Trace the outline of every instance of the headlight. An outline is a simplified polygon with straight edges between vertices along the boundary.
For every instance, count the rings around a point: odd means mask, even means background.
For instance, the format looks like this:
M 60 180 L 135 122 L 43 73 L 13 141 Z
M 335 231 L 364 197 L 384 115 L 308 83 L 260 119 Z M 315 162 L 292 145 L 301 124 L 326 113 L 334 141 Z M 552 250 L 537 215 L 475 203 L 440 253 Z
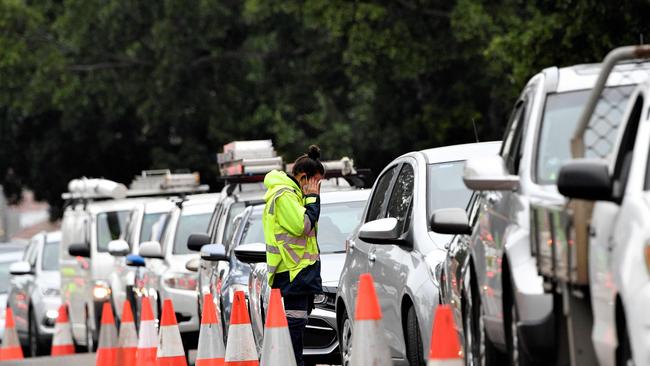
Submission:
M 246 299 L 248 299 L 249 293 L 249 291 L 248 286 L 239 284 L 234 284 L 229 287 L 229 299 L 231 304 L 234 300 L 234 295 L 236 291 L 243 291 Z
M 164 277 L 163 281 L 165 285 L 171 288 L 185 290 L 197 290 L 197 278 L 196 274 L 182 273 L 170 273 Z
M 60 292 L 58 288 L 41 288 L 41 292 L 43 296 L 50 297 L 58 297 L 60 294 Z
M 110 288 L 106 282 L 102 281 L 97 281 L 94 286 L 93 291 L 93 295 L 96 300 L 102 300 L 106 299 L 110 296 L 111 292 Z
M 446 259 L 446 252 L 441 252 L 434 250 L 425 257 L 425 261 L 429 270 L 432 280 L 435 286 L 439 288 L 442 271 L 443 264 Z
M 316 294 L 314 298 L 314 304 L 326 304 L 327 302 L 327 296 L 324 294 Z
M 58 311 L 59 310 L 47 310 L 45 316 L 49 319 L 57 319 L 59 314 Z

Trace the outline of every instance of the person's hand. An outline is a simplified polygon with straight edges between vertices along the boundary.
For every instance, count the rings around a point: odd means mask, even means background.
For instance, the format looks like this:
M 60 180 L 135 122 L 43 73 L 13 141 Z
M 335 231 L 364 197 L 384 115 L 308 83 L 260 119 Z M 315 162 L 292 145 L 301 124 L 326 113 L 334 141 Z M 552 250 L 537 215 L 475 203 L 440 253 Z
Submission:
M 313 177 L 308 180 L 308 182 L 302 187 L 304 195 L 314 194 L 318 195 L 320 191 L 320 186 L 321 180 L 316 178 L 317 177 Z

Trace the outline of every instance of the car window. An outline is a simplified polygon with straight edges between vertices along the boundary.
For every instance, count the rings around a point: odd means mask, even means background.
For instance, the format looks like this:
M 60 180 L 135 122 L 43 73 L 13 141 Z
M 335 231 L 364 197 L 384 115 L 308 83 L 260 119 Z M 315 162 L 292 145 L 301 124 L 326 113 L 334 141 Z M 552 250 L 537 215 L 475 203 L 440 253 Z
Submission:
M 512 174 L 518 174 L 518 169 L 523 128 L 524 110 L 525 102 L 521 99 L 515 106 L 510 119 L 502 145 L 501 154 L 508 170 Z
M 165 213 L 149 213 L 144 215 L 141 228 L 140 233 L 139 243 L 152 240 L 152 236 L 153 226 L 160 221 L 162 217 L 168 215 Z M 156 237 L 160 237 L 158 233 L 156 233 Z
M 59 267 L 59 257 L 58 253 L 60 244 L 59 242 L 47 242 L 44 246 L 41 261 L 41 269 L 44 271 L 58 271 Z
M 580 116 L 590 94 L 592 90 L 582 90 L 551 94 L 546 98 L 537 146 L 537 153 L 535 167 L 535 181 L 541 184 L 555 184 L 559 170 L 563 163 L 572 157 L 570 147 L 570 141 L 576 129 Z M 620 107 L 607 109 L 607 122 L 617 122 L 622 120 L 624 111 L 633 86 L 607 87 L 603 92 L 603 96 L 597 104 L 596 109 L 601 110 L 609 105 L 615 105 Z M 617 130 L 619 124 L 613 125 L 607 124 L 598 126 L 589 133 L 596 134 L 609 134 Z M 598 151 L 590 149 L 586 151 L 585 157 L 595 157 L 605 155 L 608 151 L 599 151 L 606 147 L 612 147 L 608 144 L 597 144 Z
M 394 186 L 387 208 L 386 217 L 398 218 L 399 231 L 402 232 L 408 228 L 408 226 L 410 215 L 410 209 L 413 196 L 414 180 L 414 172 L 413 167 L 409 164 L 404 164 Z
M 33 253 L 38 244 L 36 240 L 34 239 L 32 240 L 31 240 L 26 249 L 23 255 L 23 259 L 22 260 L 29 263 L 33 266 L 32 259 L 33 257 L 34 259 Z
M 123 239 L 128 243 L 129 247 L 132 247 L 134 238 L 133 238 L 135 227 L 136 219 L 138 214 L 138 210 L 133 210 L 129 215 L 127 221 L 125 230 L 122 232 L 121 237 Z
M 190 235 L 194 233 L 207 233 L 207 229 L 210 219 L 211 213 L 205 213 L 201 214 L 183 215 L 180 216 L 174 240 L 174 244 L 172 254 L 188 254 L 194 253 L 187 248 L 187 241 Z
M 354 201 L 328 204 L 322 204 L 317 229 L 317 235 L 318 243 L 321 253 L 345 253 L 345 241 L 359 224 L 362 218 L 365 201 Z
M 97 215 L 97 250 L 100 252 L 107 252 L 108 243 L 113 240 L 119 239 L 122 232 L 125 227 L 126 221 L 130 211 L 114 211 L 110 212 L 101 213 Z
M 428 197 L 427 202 L 429 216 L 436 210 L 446 208 L 466 208 L 471 196 L 471 191 L 467 189 L 462 180 L 464 164 L 464 161 L 456 161 L 454 162 L 448 162 L 432 164 L 428 166 L 427 186 Z
M 372 194 L 372 196 L 365 222 L 376 220 L 382 218 L 384 204 L 388 199 L 390 193 L 389 189 L 390 187 L 396 172 L 396 166 L 394 166 L 388 170 L 380 177 Z
M 241 244 L 261 243 L 265 243 L 263 230 L 262 217 L 260 216 L 253 216 L 247 221 L 242 237 Z
M 8 292 L 9 282 L 9 267 L 11 264 L 11 262 L 0 262 L 0 293 L 6 293 Z
M 233 224 L 233 221 L 236 216 L 243 212 L 246 206 L 243 202 L 236 202 L 231 205 L 228 211 L 225 224 L 223 240 L 222 244 L 226 245 L 229 244 L 232 239 L 236 225 Z

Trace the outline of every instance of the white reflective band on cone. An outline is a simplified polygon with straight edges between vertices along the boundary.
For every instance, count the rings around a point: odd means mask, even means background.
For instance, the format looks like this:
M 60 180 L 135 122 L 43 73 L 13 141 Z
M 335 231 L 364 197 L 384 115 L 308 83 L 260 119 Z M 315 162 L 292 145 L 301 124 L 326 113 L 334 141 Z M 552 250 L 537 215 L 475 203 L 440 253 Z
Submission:
M 3 337 L 1 348 L 10 348 L 20 346 L 20 344 L 15 328 L 6 328 L 8 329 L 5 329 L 4 339 Z
M 158 335 L 156 330 L 154 320 L 149 320 L 147 321 L 141 321 L 140 330 L 140 334 L 138 340 L 138 348 L 157 348 Z
M 70 323 L 65 323 L 61 324 L 56 324 L 52 342 L 52 346 L 69 345 L 73 344 L 72 340 Z
M 170 325 L 168 326 L 162 326 L 160 329 L 160 334 L 159 341 L 157 349 L 157 358 L 176 357 L 185 355 L 179 329 L 177 325 Z
M 98 348 L 113 348 L 117 347 L 117 330 L 114 324 L 101 324 L 99 337 Z
M 229 328 L 225 360 L 227 362 L 257 360 L 258 357 L 251 326 L 250 324 L 231 324 Z
M 385 339 L 384 330 L 379 321 L 375 320 L 356 320 L 354 323 L 352 345 L 351 366 L 365 366 L 369 365 L 378 366 L 393 366 L 392 359 Z
M 264 343 L 260 362 L 260 366 L 273 366 L 277 365 L 290 366 L 296 366 L 296 361 L 288 328 L 270 328 L 266 327 L 264 333 Z
M 202 324 L 200 327 L 200 333 L 196 359 L 198 360 L 203 359 L 213 359 L 217 358 L 222 359 L 225 357 L 225 348 L 223 345 L 223 339 L 220 324 L 213 323 L 211 324 Z
M 134 323 L 130 322 L 128 323 L 122 323 L 119 334 L 118 344 L 120 348 L 136 347 L 138 343 L 138 338 Z
M 437 359 L 439 360 L 430 360 L 427 364 L 427 366 L 463 366 L 464 363 L 462 359 L 453 359 L 441 360 Z

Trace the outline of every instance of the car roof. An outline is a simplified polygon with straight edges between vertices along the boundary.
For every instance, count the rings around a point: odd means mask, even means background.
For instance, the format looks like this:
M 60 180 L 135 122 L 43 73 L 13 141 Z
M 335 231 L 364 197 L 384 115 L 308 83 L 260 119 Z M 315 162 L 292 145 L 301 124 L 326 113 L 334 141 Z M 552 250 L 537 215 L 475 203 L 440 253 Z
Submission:
M 562 92 L 584 90 L 593 88 L 601 70 L 601 64 L 598 63 L 594 64 L 582 64 L 566 67 L 558 68 L 557 85 L 555 92 Z M 642 63 L 633 62 L 631 63 L 625 63 L 617 65 L 612 71 L 607 80 L 607 86 L 630 85 L 636 85 L 647 79 L 650 68 L 650 63 L 646 62 Z
M 340 203 L 347 202 L 367 201 L 370 195 L 371 191 L 370 189 L 350 189 L 352 190 L 339 191 L 325 192 L 321 193 L 320 198 L 323 205 Z M 247 209 L 252 211 L 252 216 L 258 216 L 262 214 L 265 204 L 257 204 Z
M 135 206 L 144 202 L 147 202 L 153 200 L 150 198 L 132 198 L 130 199 L 110 200 L 89 202 L 87 205 L 87 210 L 92 213 L 97 213 L 115 211 L 128 211 L 134 208 Z
M 0 260 L 4 262 L 4 256 L 9 254 L 13 252 L 20 253 L 21 253 L 25 250 L 26 246 L 27 245 L 23 244 L 8 242 L 10 243 L 0 243 L 0 253 L 2 253 L 2 256 L 0 256 Z
M 46 233 L 46 238 L 47 242 L 60 242 L 61 240 L 61 231 L 53 231 L 55 232 L 50 232 Z
M 144 213 L 162 213 L 169 212 L 174 207 L 174 203 L 170 199 L 166 198 L 157 199 L 149 202 L 144 202 Z
M 420 151 L 425 157 L 428 164 L 432 164 L 453 161 L 463 161 L 472 158 L 481 156 L 498 154 L 501 145 L 501 141 L 492 141 L 490 142 L 485 142 L 454 145 L 429 149 Z

